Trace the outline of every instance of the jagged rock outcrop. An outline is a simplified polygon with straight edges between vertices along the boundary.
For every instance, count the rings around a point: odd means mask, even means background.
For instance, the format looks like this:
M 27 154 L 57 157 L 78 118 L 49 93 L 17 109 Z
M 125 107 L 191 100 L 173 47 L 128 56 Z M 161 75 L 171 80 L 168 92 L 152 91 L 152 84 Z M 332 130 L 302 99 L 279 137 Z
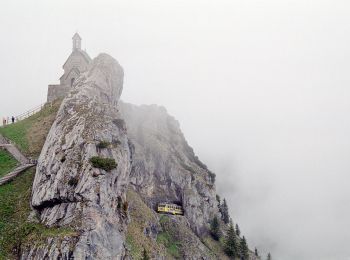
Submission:
M 122 115 L 126 122 L 129 137 L 135 147 L 130 180 L 130 184 L 141 196 L 148 205 L 155 210 L 158 202 L 174 202 L 182 205 L 187 219 L 192 230 L 200 237 L 207 234 L 209 223 L 215 214 L 218 214 L 215 186 L 215 175 L 208 170 L 207 168 L 195 155 L 192 148 L 188 145 L 180 129 L 178 122 L 166 112 L 165 108 L 154 105 L 146 106 L 148 105 L 137 106 L 120 102 L 118 106 Z
M 67 237 L 62 241 L 52 238 L 43 246 L 34 244 L 22 254 L 22 259 L 71 259 L 122 259 L 125 255 L 125 232 L 127 223 L 125 194 L 129 180 L 131 165 L 132 147 L 129 143 L 124 122 L 118 115 L 116 106 L 123 88 L 123 69 L 113 58 L 106 54 L 100 54 L 92 63 L 88 71 L 81 75 L 70 93 L 63 101 L 56 118 L 48 135 L 39 159 L 32 192 L 32 206 L 37 213 L 41 223 L 47 226 L 63 227 L 72 226 L 78 233 L 77 237 Z M 95 156 L 114 159 L 117 166 L 109 171 L 93 167 L 89 159 Z

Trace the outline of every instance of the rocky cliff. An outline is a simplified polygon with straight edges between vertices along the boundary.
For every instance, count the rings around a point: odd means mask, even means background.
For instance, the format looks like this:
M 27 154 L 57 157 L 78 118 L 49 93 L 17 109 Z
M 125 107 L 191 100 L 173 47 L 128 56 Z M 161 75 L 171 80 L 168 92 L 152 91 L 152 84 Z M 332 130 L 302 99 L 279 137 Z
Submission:
M 177 203 L 183 206 L 186 218 L 193 231 L 200 237 L 206 234 L 208 230 L 209 222 L 218 211 L 215 187 L 215 175 L 200 161 L 186 141 L 177 121 L 166 112 L 165 108 L 154 105 L 146 106 L 148 105 L 137 106 L 120 102 L 119 107 L 123 118 L 125 119 L 128 131 L 128 135 L 135 147 L 135 153 L 133 158 L 132 167 L 130 178 L 130 184 L 141 196 L 149 207 L 155 209 L 158 202 L 172 202 Z
M 68 97 L 64 99 L 56 118 L 48 135 L 39 159 L 32 192 L 32 205 L 41 223 L 47 226 L 68 226 L 74 228 L 78 235 L 74 237 L 66 237 L 63 241 L 59 241 L 54 238 L 48 240 L 44 246 L 34 244 L 22 254 L 22 259 L 72 259 L 122 259 L 125 255 L 125 232 L 127 224 L 126 203 L 125 196 L 130 174 L 132 153 L 123 120 L 118 117 L 116 106 L 123 88 L 123 71 L 120 65 L 111 57 L 104 53 L 94 59 L 89 70 L 80 77 Z M 104 169 L 104 162 L 111 166 Z M 92 158 L 100 164 L 93 163 Z
M 68 228 L 69 231 L 58 237 L 53 234 L 45 237 L 46 241 L 34 242 L 21 248 L 21 259 L 140 259 L 143 251 L 148 251 L 153 259 L 227 259 L 219 242 L 212 240 L 209 234 L 210 222 L 214 216 L 219 216 L 215 187 L 215 175 L 200 161 L 186 141 L 177 121 L 162 107 L 154 105 L 137 106 L 119 101 L 123 86 L 123 68 L 112 58 L 104 53 L 93 60 L 89 69 L 78 78 L 70 93 L 63 101 L 47 137 L 39 158 L 33 186 L 31 204 L 33 211 L 29 219 L 50 228 Z M 170 202 L 182 205 L 185 216 L 168 216 L 157 214 L 155 210 L 158 202 Z

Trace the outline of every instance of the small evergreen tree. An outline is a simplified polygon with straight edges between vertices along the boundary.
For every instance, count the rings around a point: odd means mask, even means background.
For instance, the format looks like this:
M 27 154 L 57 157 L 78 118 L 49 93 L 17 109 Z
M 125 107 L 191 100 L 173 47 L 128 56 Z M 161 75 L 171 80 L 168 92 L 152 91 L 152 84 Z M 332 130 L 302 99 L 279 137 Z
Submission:
M 230 220 L 230 216 L 229 215 L 227 203 L 225 198 L 224 198 L 220 208 L 221 216 L 222 214 L 222 219 L 225 224 L 228 224 Z
M 255 256 L 259 256 L 257 248 L 255 248 L 255 253 L 254 251 L 255 255 Z
M 142 260 L 150 260 L 150 258 L 145 248 L 144 247 L 143 253 Z
M 268 260 L 272 260 L 271 254 L 269 253 L 268 252 L 267 259 Z
M 220 205 L 221 200 L 220 196 L 217 194 L 216 195 L 216 199 Z
M 219 195 L 217 193 L 216 198 L 216 199 L 218 203 L 218 207 L 220 214 L 221 212 L 221 208 L 220 210 L 221 206 L 221 199 Z
M 243 260 L 248 260 L 249 258 L 249 251 L 247 243 L 245 238 L 244 235 L 240 242 L 240 259 Z
M 238 256 L 237 240 L 236 235 L 232 221 L 231 222 L 225 239 L 224 246 L 224 251 L 228 257 L 233 258 L 233 259 Z
M 235 226 L 237 236 L 239 237 L 241 233 L 239 228 L 238 224 L 236 224 L 236 228 Z
M 211 222 L 210 229 L 211 234 L 214 239 L 218 241 L 219 240 L 221 236 L 220 225 L 218 218 L 215 216 L 212 220 Z

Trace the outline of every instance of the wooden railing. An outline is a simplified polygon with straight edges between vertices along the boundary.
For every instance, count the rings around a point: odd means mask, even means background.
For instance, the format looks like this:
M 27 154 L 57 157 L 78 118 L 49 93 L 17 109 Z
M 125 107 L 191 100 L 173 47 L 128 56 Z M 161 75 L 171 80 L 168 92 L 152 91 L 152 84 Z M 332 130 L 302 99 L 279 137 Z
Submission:
M 21 114 L 15 117 L 16 122 L 24 119 L 29 117 L 30 116 L 31 116 L 40 111 L 41 111 L 45 104 L 46 103 L 44 103 L 40 105 Z

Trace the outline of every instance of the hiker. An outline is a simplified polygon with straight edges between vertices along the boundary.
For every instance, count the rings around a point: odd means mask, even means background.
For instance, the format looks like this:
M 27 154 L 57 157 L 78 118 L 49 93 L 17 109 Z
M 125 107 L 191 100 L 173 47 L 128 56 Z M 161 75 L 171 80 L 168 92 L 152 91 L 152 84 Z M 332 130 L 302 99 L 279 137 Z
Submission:
M 12 119 L 12 125 L 15 121 L 15 117 L 13 115 L 11 119 Z

